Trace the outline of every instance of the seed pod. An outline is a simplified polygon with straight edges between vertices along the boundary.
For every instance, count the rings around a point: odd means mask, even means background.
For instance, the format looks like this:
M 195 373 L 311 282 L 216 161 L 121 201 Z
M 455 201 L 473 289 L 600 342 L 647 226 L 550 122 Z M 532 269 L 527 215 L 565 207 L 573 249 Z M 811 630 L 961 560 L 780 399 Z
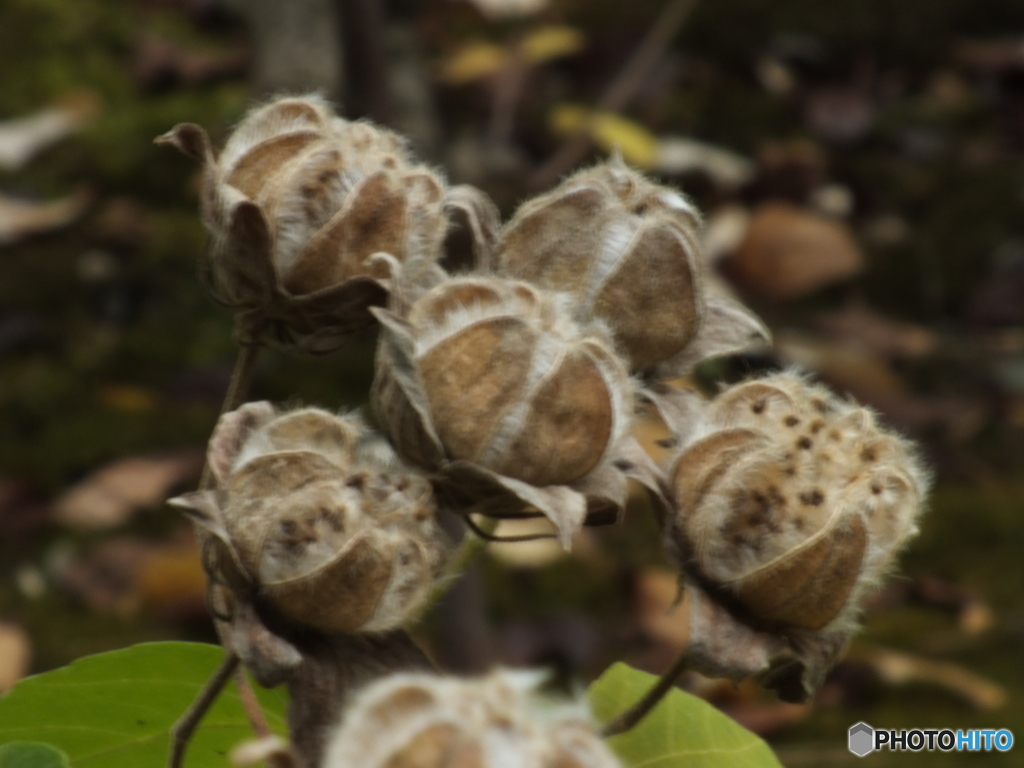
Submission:
M 504 475 L 538 486 L 566 484 L 578 480 L 598 465 L 628 424 L 629 378 L 605 339 L 594 332 L 587 332 L 571 319 L 560 298 L 516 281 L 467 277 L 452 280 L 425 294 L 411 308 L 407 322 L 415 340 L 414 362 L 435 432 L 447 458 L 467 460 Z M 412 421 L 409 402 L 388 381 L 388 370 L 383 370 L 375 389 L 377 411 L 386 429 L 401 451 L 426 464 L 432 459 L 421 448 L 422 436 L 407 440 L 402 427 Z
M 862 596 L 883 576 L 908 538 L 913 534 L 929 480 L 908 442 L 876 425 L 872 412 L 845 401 L 789 372 L 735 386 L 710 403 L 703 426 L 695 432 L 669 471 L 677 509 L 669 522 L 669 535 L 687 570 L 705 590 L 719 598 L 755 627 L 781 631 L 848 631 L 854 624 Z
M 700 214 L 680 191 L 653 183 L 617 158 L 574 174 L 551 192 L 524 203 L 503 231 L 493 267 L 499 272 L 549 289 L 573 294 L 578 319 L 599 318 L 609 326 L 620 349 L 626 354 L 631 370 L 660 380 L 677 377 L 707 357 L 732 353 L 767 341 L 771 337 L 762 322 L 740 304 L 705 288 L 700 240 Z
M 327 768 L 358 765 L 368 768 L 497 768 L 501 766 L 527 766 L 539 768 L 616 768 L 620 763 L 597 733 L 585 706 L 577 704 L 554 705 L 542 702 L 533 691 L 539 679 L 535 673 L 498 671 L 476 681 L 425 674 L 400 674 L 378 681 L 360 692 L 345 713 L 341 725 L 331 734 L 322 767 Z
M 363 122 L 350 122 L 333 115 L 326 103 L 317 96 L 279 98 L 248 113 L 215 159 L 204 130 L 192 124 L 180 125 L 157 141 L 172 144 L 204 163 L 201 215 L 212 236 L 205 266 L 214 298 L 240 312 L 243 335 L 258 340 L 316 350 L 332 347 L 349 331 L 372 322 L 367 306 L 382 303 L 386 294 L 381 282 L 389 276 L 389 261 L 372 257 L 382 252 L 399 264 L 414 258 L 436 261 L 447 224 L 443 210 L 444 184 L 429 168 L 415 164 L 399 136 L 389 131 Z
M 446 540 L 436 522 L 432 490 L 424 478 L 401 468 L 396 457 L 383 455 L 381 446 L 356 417 L 338 417 L 319 409 L 304 409 L 279 415 L 266 403 L 253 403 L 223 417 L 211 441 L 210 459 L 221 485 L 216 493 L 197 494 L 176 501 L 187 507 L 219 538 L 218 562 L 233 584 L 243 579 L 285 618 L 327 632 L 383 631 L 403 625 L 422 608 L 445 561 Z
M 370 396 L 377 419 L 402 456 L 435 472 L 435 484 L 450 507 L 478 507 L 481 514 L 539 510 L 554 523 L 565 546 L 588 512 L 618 516 L 626 494 L 626 472 L 652 487 L 656 485 L 648 460 L 627 434 L 632 414 L 632 383 L 599 325 L 584 326 L 570 317 L 567 295 L 546 292 L 519 281 L 490 277 L 468 276 L 448 280 L 418 297 L 403 314 L 374 310 L 385 329 L 378 349 L 377 374 Z

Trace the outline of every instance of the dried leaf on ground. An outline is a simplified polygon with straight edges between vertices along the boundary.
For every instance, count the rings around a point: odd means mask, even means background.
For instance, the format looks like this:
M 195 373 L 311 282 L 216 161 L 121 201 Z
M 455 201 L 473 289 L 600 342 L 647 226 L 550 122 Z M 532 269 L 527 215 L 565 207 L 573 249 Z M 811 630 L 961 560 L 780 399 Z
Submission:
M 26 675 L 30 669 L 32 650 L 31 641 L 28 635 L 20 626 L 5 622 L 0 622 L 0 693 L 7 691 L 20 679 Z
M 117 460 L 93 472 L 61 496 L 55 503 L 56 516 L 58 520 L 72 527 L 91 529 L 112 527 L 123 523 L 137 510 L 162 504 L 174 488 L 197 476 L 205 459 L 200 451 L 188 451 L 160 457 L 134 457 Z
M 918 396 L 910 392 L 902 379 L 880 354 L 864 347 L 838 344 L 822 337 L 783 331 L 777 334 L 775 348 L 779 358 L 816 372 L 833 387 L 883 412 L 891 422 L 902 428 L 918 432 L 930 427 L 940 427 L 953 441 L 965 441 L 975 435 L 989 422 L 992 407 L 983 400 L 954 396 Z
M 205 579 L 197 547 L 189 529 L 183 529 L 184 533 L 168 543 L 159 543 L 133 536 L 116 537 L 100 543 L 87 554 L 68 565 L 59 576 L 63 587 L 97 613 L 130 616 L 146 610 L 167 618 L 188 618 L 205 615 Z
M 682 174 L 692 172 L 702 172 L 718 186 L 729 189 L 743 185 L 753 177 L 755 169 L 753 161 L 725 148 L 686 137 L 669 135 L 660 137 L 657 144 L 657 155 L 654 167 L 658 172 L 668 174 Z
M 596 144 L 606 152 L 619 151 L 626 162 L 639 168 L 647 170 L 656 168 L 659 157 L 659 140 L 641 124 L 617 114 L 604 112 L 595 112 L 583 106 L 572 104 L 559 104 L 552 110 L 549 121 L 554 131 L 563 136 L 570 136 L 582 130 L 588 134 Z
M 71 195 L 51 202 L 38 202 L 16 198 L 0 193 L 0 245 L 12 243 L 35 234 L 61 228 L 73 222 L 84 212 L 92 198 L 92 194 L 84 189 Z
M 930 354 L 938 347 L 939 340 L 934 332 L 922 326 L 896 321 L 881 314 L 861 303 L 853 303 L 838 311 L 820 314 L 816 319 L 818 326 L 839 341 L 853 344 L 875 352 L 885 357 L 918 357 Z
M 248 50 L 240 45 L 224 51 L 215 51 L 184 47 L 163 39 L 147 35 L 140 38 L 136 46 L 133 70 L 136 79 L 146 86 L 162 85 L 170 82 L 191 85 L 200 85 L 224 79 L 243 76 L 247 72 L 249 61 Z
M 785 300 L 807 295 L 829 284 L 855 276 L 864 269 L 864 257 L 848 227 L 842 223 L 787 203 L 771 202 L 758 206 L 753 212 L 744 238 L 735 253 L 723 263 L 723 272 L 745 293 L 773 300 Z
M 30 162 L 41 150 L 67 136 L 80 130 L 98 112 L 98 101 L 92 94 L 84 93 L 72 96 L 65 105 L 52 106 L 28 116 L 0 122 L 0 168 L 7 170 L 17 170 Z
M 909 683 L 926 683 L 941 687 L 961 697 L 977 709 L 984 710 L 998 709 L 1006 703 L 1008 696 L 1005 688 L 956 664 L 936 661 L 881 647 L 860 645 L 851 652 L 850 658 L 871 665 L 884 681 L 892 685 L 901 685 Z

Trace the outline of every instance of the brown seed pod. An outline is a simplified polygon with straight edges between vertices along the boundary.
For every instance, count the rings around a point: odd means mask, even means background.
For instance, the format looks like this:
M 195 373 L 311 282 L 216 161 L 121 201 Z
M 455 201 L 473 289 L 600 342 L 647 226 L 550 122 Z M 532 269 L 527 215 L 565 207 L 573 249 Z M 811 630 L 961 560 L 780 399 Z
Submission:
M 191 510 L 200 523 L 216 534 L 218 566 L 229 575 L 228 584 L 246 583 L 284 618 L 328 632 L 382 631 L 402 626 L 423 607 L 445 561 L 446 540 L 436 522 L 432 490 L 426 479 L 403 468 L 356 417 L 338 417 L 316 408 L 277 414 L 268 403 L 251 403 L 223 417 L 210 443 L 210 460 L 220 484 L 217 492 L 194 494 L 174 501 Z
M 366 307 L 384 302 L 391 263 L 420 259 L 436 261 L 447 224 L 444 212 L 445 186 L 432 170 L 415 163 L 398 135 L 367 123 L 347 121 L 334 115 L 321 97 L 282 97 L 249 112 L 215 158 L 204 130 L 197 126 L 183 123 L 157 141 L 173 145 L 205 164 L 200 213 L 212 236 L 205 267 L 213 297 L 238 312 L 244 338 L 316 351 L 333 347 L 350 331 L 373 322 Z
M 570 292 L 575 299 L 575 312 L 580 319 L 599 318 L 609 326 L 634 371 L 644 371 L 660 378 L 673 375 L 700 360 L 693 355 L 695 344 L 704 357 L 738 350 L 768 338 L 767 331 L 757 318 L 736 303 L 714 295 L 714 318 L 709 316 L 708 296 L 704 288 L 699 212 L 681 192 L 653 183 L 618 159 L 576 173 L 551 192 L 524 203 L 502 232 L 494 267 L 497 271 L 551 290 Z M 709 347 L 707 333 L 713 333 L 716 343 Z M 723 312 L 716 307 L 724 302 L 729 311 Z
M 841 632 L 853 628 L 863 594 L 887 572 L 904 543 L 913 535 L 929 480 L 907 441 L 879 427 L 870 411 L 839 399 L 822 387 L 811 385 L 795 374 L 784 373 L 732 387 L 710 404 L 703 426 L 693 434 L 669 471 L 676 507 L 668 532 L 686 566 L 705 589 L 723 598 L 759 627 L 781 630 Z
M 632 383 L 599 327 L 582 327 L 566 309 L 567 296 L 548 293 L 516 280 L 470 276 L 448 280 L 416 299 L 403 318 L 389 312 L 377 311 L 385 330 L 378 356 L 377 374 L 371 396 L 377 418 L 401 455 L 427 468 L 462 473 L 462 484 L 478 482 L 497 484 L 551 516 L 565 541 L 586 512 L 585 500 L 563 487 L 583 485 L 611 467 L 624 443 L 632 414 Z M 605 491 L 613 497 L 622 491 L 612 479 Z M 553 496 L 545 502 L 538 494 Z
M 600 737 L 584 704 L 555 705 L 542 701 L 533 690 L 542 677 L 530 672 L 498 671 L 476 681 L 425 674 L 398 674 L 377 682 L 360 692 L 347 710 L 341 724 L 330 737 L 323 764 L 324 768 L 359 765 L 369 768 L 486 768 L 510 765 L 544 768 L 615 768 L 621 764 Z

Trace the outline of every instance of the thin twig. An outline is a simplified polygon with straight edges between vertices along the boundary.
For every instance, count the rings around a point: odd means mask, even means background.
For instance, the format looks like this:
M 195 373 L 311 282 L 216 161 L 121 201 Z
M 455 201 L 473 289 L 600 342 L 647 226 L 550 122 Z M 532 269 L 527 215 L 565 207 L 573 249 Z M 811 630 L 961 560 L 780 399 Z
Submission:
M 247 398 L 260 348 L 258 345 L 242 345 L 239 349 L 220 413 L 222 415 L 239 407 Z M 214 487 L 214 479 L 211 466 L 208 462 L 204 468 L 199 485 L 199 490 L 208 490 Z
M 594 114 L 622 111 L 646 79 L 683 23 L 696 5 L 697 0 L 672 0 L 663 9 L 625 66 L 610 84 L 597 103 Z M 547 187 L 573 166 L 583 159 L 591 145 L 590 130 L 593 122 L 593 117 L 584 122 L 560 148 L 532 174 L 528 181 L 531 187 L 537 189 Z
M 502 147 L 508 144 L 514 131 L 516 110 L 526 78 L 528 65 L 522 52 L 520 44 L 515 44 L 510 47 L 511 53 L 496 80 L 490 121 L 487 134 L 487 144 L 492 147 Z
M 253 730 L 257 737 L 262 738 L 272 735 L 270 728 L 244 668 L 240 667 L 235 670 L 235 680 L 241 702 Z
M 181 768 L 187 746 L 196 728 L 239 665 L 239 657 L 232 651 L 228 650 L 223 660 L 199 694 L 179 720 L 175 723 L 171 730 L 171 748 L 167 768 Z
M 499 543 L 514 543 L 558 538 L 555 534 L 547 533 L 530 534 L 510 536 L 499 536 L 494 534 L 493 530 L 489 531 L 485 530 L 467 514 L 464 519 L 465 523 L 473 532 L 477 536 L 485 541 Z
M 269 726 L 249 681 L 243 670 L 239 669 L 239 657 L 225 640 L 222 621 L 215 616 L 214 623 L 226 653 L 225 660 L 211 678 L 199 696 L 171 730 L 171 752 L 168 764 L 169 768 L 179 768 L 189 741 L 198 725 L 233 673 L 238 669 L 236 680 L 241 702 L 255 733 L 261 737 L 270 734 Z M 243 344 L 239 349 L 227 390 L 220 411 L 220 415 L 236 409 L 246 399 L 254 373 L 260 346 Z M 204 468 L 199 485 L 200 490 L 210 490 L 216 482 L 211 467 L 208 461 Z M 203 547 L 203 533 L 197 529 L 200 547 Z
M 644 696 L 629 708 L 603 726 L 601 732 L 602 736 L 607 737 L 623 733 L 630 730 L 640 722 L 661 700 L 674 686 L 688 666 L 688 655 L 685 648 L 671 667 L 667 670 Z

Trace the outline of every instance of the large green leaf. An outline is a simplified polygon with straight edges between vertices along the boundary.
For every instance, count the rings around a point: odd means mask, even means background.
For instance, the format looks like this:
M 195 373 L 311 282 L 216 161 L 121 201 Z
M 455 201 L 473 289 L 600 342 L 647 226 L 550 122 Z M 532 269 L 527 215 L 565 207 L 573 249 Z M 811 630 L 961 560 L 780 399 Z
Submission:
M 66 753 L 73 768 L 158 768 L 166 763 L 170 728 L 186 709 L 224 657 L 220 647 L 195 643 L 159 642 L 83 658 L 64 668 L 25 679 L 0 699 L 0 742 L 48 742 Z M 234 746 L 253 735 L 234 685 L 229 684 L 206 716 L 189 747 L 184 768 L 224 768 L 227 755 Z M 256 690 L 269 723 L 273 730 L 284 733 L 286 698 L 282 690 Z
M 609 743 L 628 768 L 772 768 L 782 767 L 767 744 L 706 702 L 675 688 L 631 731 L 609 739 Z M 589 689 L 588 697 L 595 716 L 602 721 L 608 721 L 638 700 L 656 681 L 656 677 L 618 662 L 608 669 Z
M 14 742 L 0 746 L 0 768 L 69 768 L 68 759 L 66 755 L 51 745 L 39 743 Z

